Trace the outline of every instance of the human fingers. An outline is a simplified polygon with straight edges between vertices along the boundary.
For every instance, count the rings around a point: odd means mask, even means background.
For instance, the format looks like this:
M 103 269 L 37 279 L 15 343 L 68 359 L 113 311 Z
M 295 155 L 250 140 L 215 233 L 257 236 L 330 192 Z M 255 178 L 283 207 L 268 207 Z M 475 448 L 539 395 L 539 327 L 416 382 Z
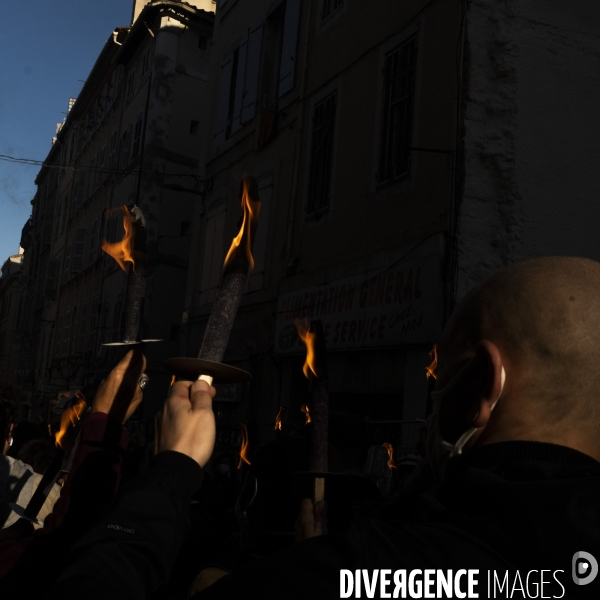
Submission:
M 193 410 L 212 409 L 212 400 L 216 394 L 216 389 L 203 380 L 197 380 L 191 385 L 190 392 L 190 399 Z
M 171 388 L 163 410 L 159 451 L 166 451 L 171 450 L 183 453 L 195 460 L 203 467 L 209 460 L 213 450 L 216 437 L 216 427 L 214 414 L 212 410 L 212 398 L 216 390 L 212 390 L 203 382 L 180 381 L 175 383 Z

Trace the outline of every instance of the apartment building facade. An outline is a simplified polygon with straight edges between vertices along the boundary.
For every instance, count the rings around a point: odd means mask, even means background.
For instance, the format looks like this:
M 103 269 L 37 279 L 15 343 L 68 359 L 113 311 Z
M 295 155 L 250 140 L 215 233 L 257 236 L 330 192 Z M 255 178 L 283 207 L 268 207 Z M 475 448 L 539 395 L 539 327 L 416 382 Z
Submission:
M 230 386 L 217 405 L 222 418 L 221 442 L 225 447 L 241 421 L 249 425 L 251 439 L 270 440 L 279 406 L 285 407 L 284 428 L 304 423 L 300 407 L 310 396 L 301 368 L 305 351 L 296 334 L 294 318 L 322 319 L 327 335 L 331 411 L 356 413 L 368 420 L 373 444 L 388 441 L 403 447 L 414 447 L 426 413 L 429 384 L 425 375 L 428 354 L 439 333 L 445 315 L 447 240 L 454 189 L 453 173 L 457 107 L 456 50 L 460 32 L 460 6 L 456 3 L 422 3 L 417 6 L 387 1 L 368 6 L 349 0 L 258 0 L 250 4 L 234 0 L 218 2 L 211 72 L 215 73 L 212 108 L 212 124 L 206 168 L 207 190 L 196 216 L 184 317 L 184 353 L 197 353 L 219 283 L 224 254 L 240 223 L 240 179 L 249 174 L 258 180 L 262 204 L 255 244 L 255 263 L 228 346 L 226 361 L 253 373 L 250 386 Z
M 155 384 L 148 389 L 145 407 L 151 419 L 169 384 L 163 361 L 174 354 L 182 311 L 190 237 L 189 230 L 202 172 L 204 114 L 208 98 L 208 59 L 213 20 L 210 3 L 134 2 L 132 26 L 116 29 L 107 40 L 77 100 L 71 103 L 64 123 L 60 125 L 52 148 L 36 181 L 38 187 L 30 221 L 24 230 L 26 302 L 20 324 L 28 340 L 22 359 L 28 368 L 25 387 L 33 399 L 32 412 L 35 418 L 45 418 L 59 391 L 83 386 L 93 391 L 118 357 L 120 350 L 104 348 L 103 344 L 122 340 L 127 275 L 101 248 L 103 240 L 119 242 L 124 236 L 122 206 L 138 205 L 145 214 L 148 232 L 149 284 L 142 316 L 141 335 L 165 340 L 146 349 L 148 373 Z
M 18 361 L 19 349 L 21 342 L 21 336 L 18 327 L 18 318 L 22 294 L 21 283 L 21 273 L 23 257 L 23 249 L 19 247 L 19 252 L 9 257 L 1 267 L 0 294 L 0 378 L 7 383 L 16 384 L 20 378 L 20 366 Z

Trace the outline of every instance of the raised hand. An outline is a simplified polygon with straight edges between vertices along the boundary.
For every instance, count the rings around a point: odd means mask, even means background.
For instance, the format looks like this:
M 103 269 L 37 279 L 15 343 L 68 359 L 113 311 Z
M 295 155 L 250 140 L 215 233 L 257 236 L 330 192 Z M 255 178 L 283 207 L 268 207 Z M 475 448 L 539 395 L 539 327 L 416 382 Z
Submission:
M 143 399 L 143 391 L 139 383 L 146 366 L 146 360 L 141 350 L 135 349 L 129 351 L 112 370 L 100 386 L 92 403 L 92 412 L 100 412 L 112 415 L 123 424 L 129 419 Z
M 159 452 L 171 450 L 180 452 L 195 460 L 202 468 L 206 465 L 213 452 L 216 437 L 216 426 L 214 414 L 212 408 L 212 400 L 216 394 L 215 388 L 202 381 L 177 381 L 172 386 L 162 412 L 159 413 L 157 433 L 158 437 L 157 447 Z

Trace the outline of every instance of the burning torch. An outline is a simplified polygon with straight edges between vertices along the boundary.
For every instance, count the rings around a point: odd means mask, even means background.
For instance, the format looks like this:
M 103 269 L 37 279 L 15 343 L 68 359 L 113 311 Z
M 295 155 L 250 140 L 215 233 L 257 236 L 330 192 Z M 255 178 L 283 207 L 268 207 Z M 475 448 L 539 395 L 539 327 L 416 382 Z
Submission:
M 65 456 L 64 445 L 64 439 L 68 432 L 77 426 L 87 406 L 84 395 L 80 392 L 76 392 L 74 404 L 62 413 L 60 429 L 55 435 L 55 442 L 57 450 L 55 456 L 46 470 L 39 484 L 26 507 L 22 507 L 14 503 L 10 503 L 10 508 L 21 517 L 38 525 L 43 525 L 37 517 L 58 477 L 63 470 L 64 465 L 69 462 L 70 458 Z M 71 448 L 71 455 L 75 452 L 75 448 Z
M 102 250 L 112 257 L 118 264 L 122 270 L 128 273 L 124 317 L 125 326 L 124 339 L 118 342 L 105 343 L 104 346 L 127 346 L 138 345 L 142 343 L 157 342 L 163 340 L 151 339 L 139 340 L 143 301 L 146 293 L 148 265 L 146 246 L 147 230 L 144 216 L 139 206 L 133 206 L 130 211 L 124 204 L 116 210 L 123 210 L 123 220 L 124 236 L 122 241 L 113 243 L 104 240 L 102 244 Z
M 314 474 L 313 502 L 318 502 L 324 500 L 325 482 L 325 475 L 328 471 L 328 424 L 329 406 L 325 340 L 322 321 L 310 321 L 306 319 L 296 319 L 295 324 L 300 338 L 306 345 L 306 359 L 303 367 L 303 371 L 306 378 L 312 381 L 312 409 L 303 404 L 303 411 L 306 416 L 306 423 L 312 423 L 312 434 L 310 446 L 310 472 Z
M 233 241 L 225 259 L 223 277 L 207 325 L 198 358 L 174 358 L 166 361 L 167 368 L 178 377 L 204 380 L 211 386 L 214 378 L 222 382 L 238 382 L 247 381 L 252 378 L 248 372 L 222 363 L 225 351 L 249 272 L 255 266 L 252 251 L 260 207 L 257 181 L 252 177 L 245 177 L 243 181 L 242 198 L 241 200 L 243 215 L 240 231 Z

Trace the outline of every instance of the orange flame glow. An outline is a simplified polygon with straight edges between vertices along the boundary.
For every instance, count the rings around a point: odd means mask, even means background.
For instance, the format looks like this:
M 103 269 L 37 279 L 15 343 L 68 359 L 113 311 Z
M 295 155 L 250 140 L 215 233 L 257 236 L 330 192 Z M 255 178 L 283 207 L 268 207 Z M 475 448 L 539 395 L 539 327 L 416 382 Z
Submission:
M 242 204 L 243 216 L 242 224 L 239 233 L 233 240 L 230 248 L 226 256 L 223 267 L 226 267 L 233 255 L 236 249 L 244 242 L 246 256 L 250 266 L 250 270 L 254 268 L 254 259 L 252 253 L 252 227 L 257 221 L 260 210 L 260 202 L 254 201 L 250 198 L 247 181 L 243 180 Z
M 303 366 L 303 372 L 306 378 L 311 378 L 311 373 L 315 376 L 317 376 L 316 367 L 315 347 L 317 334 L 310 331 L 310 321 L 307 316 L 303 319 L 295 319 L 294 322 L 299 336 L 301 340 L 306 346 L 307 352 L 305 362 Z
M 239 470 L 241 469 L 244 462 L 249 465 L 251 464 L 248 456 L 249 440 L 248 433 L 246 425 L 242 423 L 241 426 L 241 446 L 239 454 L 240 458 L 237 468 Z
M 280 407 L 280 408 L 276 417 L 275 427 L 274 430 L 277 431 L 277 430 L 281 431 L 282 429 L 282 417 L 285 410 L 285 407 Z
M 77 400 L 72 407 L 65 410 L 62 415 L 61 420 L 60 430 L 56 433 L 55 440 L 56 445 L 62 447 L 62 440 L 71 428 L 76 426 L 87 406 L 84 395 L 79 390 L 76 394 Z
M 427 378 L 434 377 L 432 378 L 437 379 L 436 369 L 438 365 L 437 344 L 435 344 L 429 354 L 432 359 L 432 363 L 425 367 L 426 373 Z
M 135 269 L 135 262 L 133 258 L 133 243 L 134 239 L 133 224 L 133 219 L 127 207 L 123 205 L 119 210 L 123 210 L 124 214 L 123 218 L 124 236 L 121 242 L 110 243 L 105 239 L 102 243 L 102 250 L 111 256 L 119 265 L 123 271 L 127 271 L 125 262 L 130 262 L 133 269 Z
M 171 379 L 170 386 L 173 386 L 174 382 L 175 384 L 176 379 L 176 375 L 174 374 L 173 374 Z
M 386 443 L 382 444 L 382 446 L 387 449 L 388 455 L 388 460 L 387 465 L 389 469 L 397 469 L 393 456 L 394 449 L 393 448 L 392 444 L 388 443 Z
M 309 424 L 312 420 L 311 415 L 310 417 L 310 412 L 309 408 L 307 404 L 303 404 L 301 407 L 301 411 L 305 414 L 306 418 L 306 422 L 305 425 Z

